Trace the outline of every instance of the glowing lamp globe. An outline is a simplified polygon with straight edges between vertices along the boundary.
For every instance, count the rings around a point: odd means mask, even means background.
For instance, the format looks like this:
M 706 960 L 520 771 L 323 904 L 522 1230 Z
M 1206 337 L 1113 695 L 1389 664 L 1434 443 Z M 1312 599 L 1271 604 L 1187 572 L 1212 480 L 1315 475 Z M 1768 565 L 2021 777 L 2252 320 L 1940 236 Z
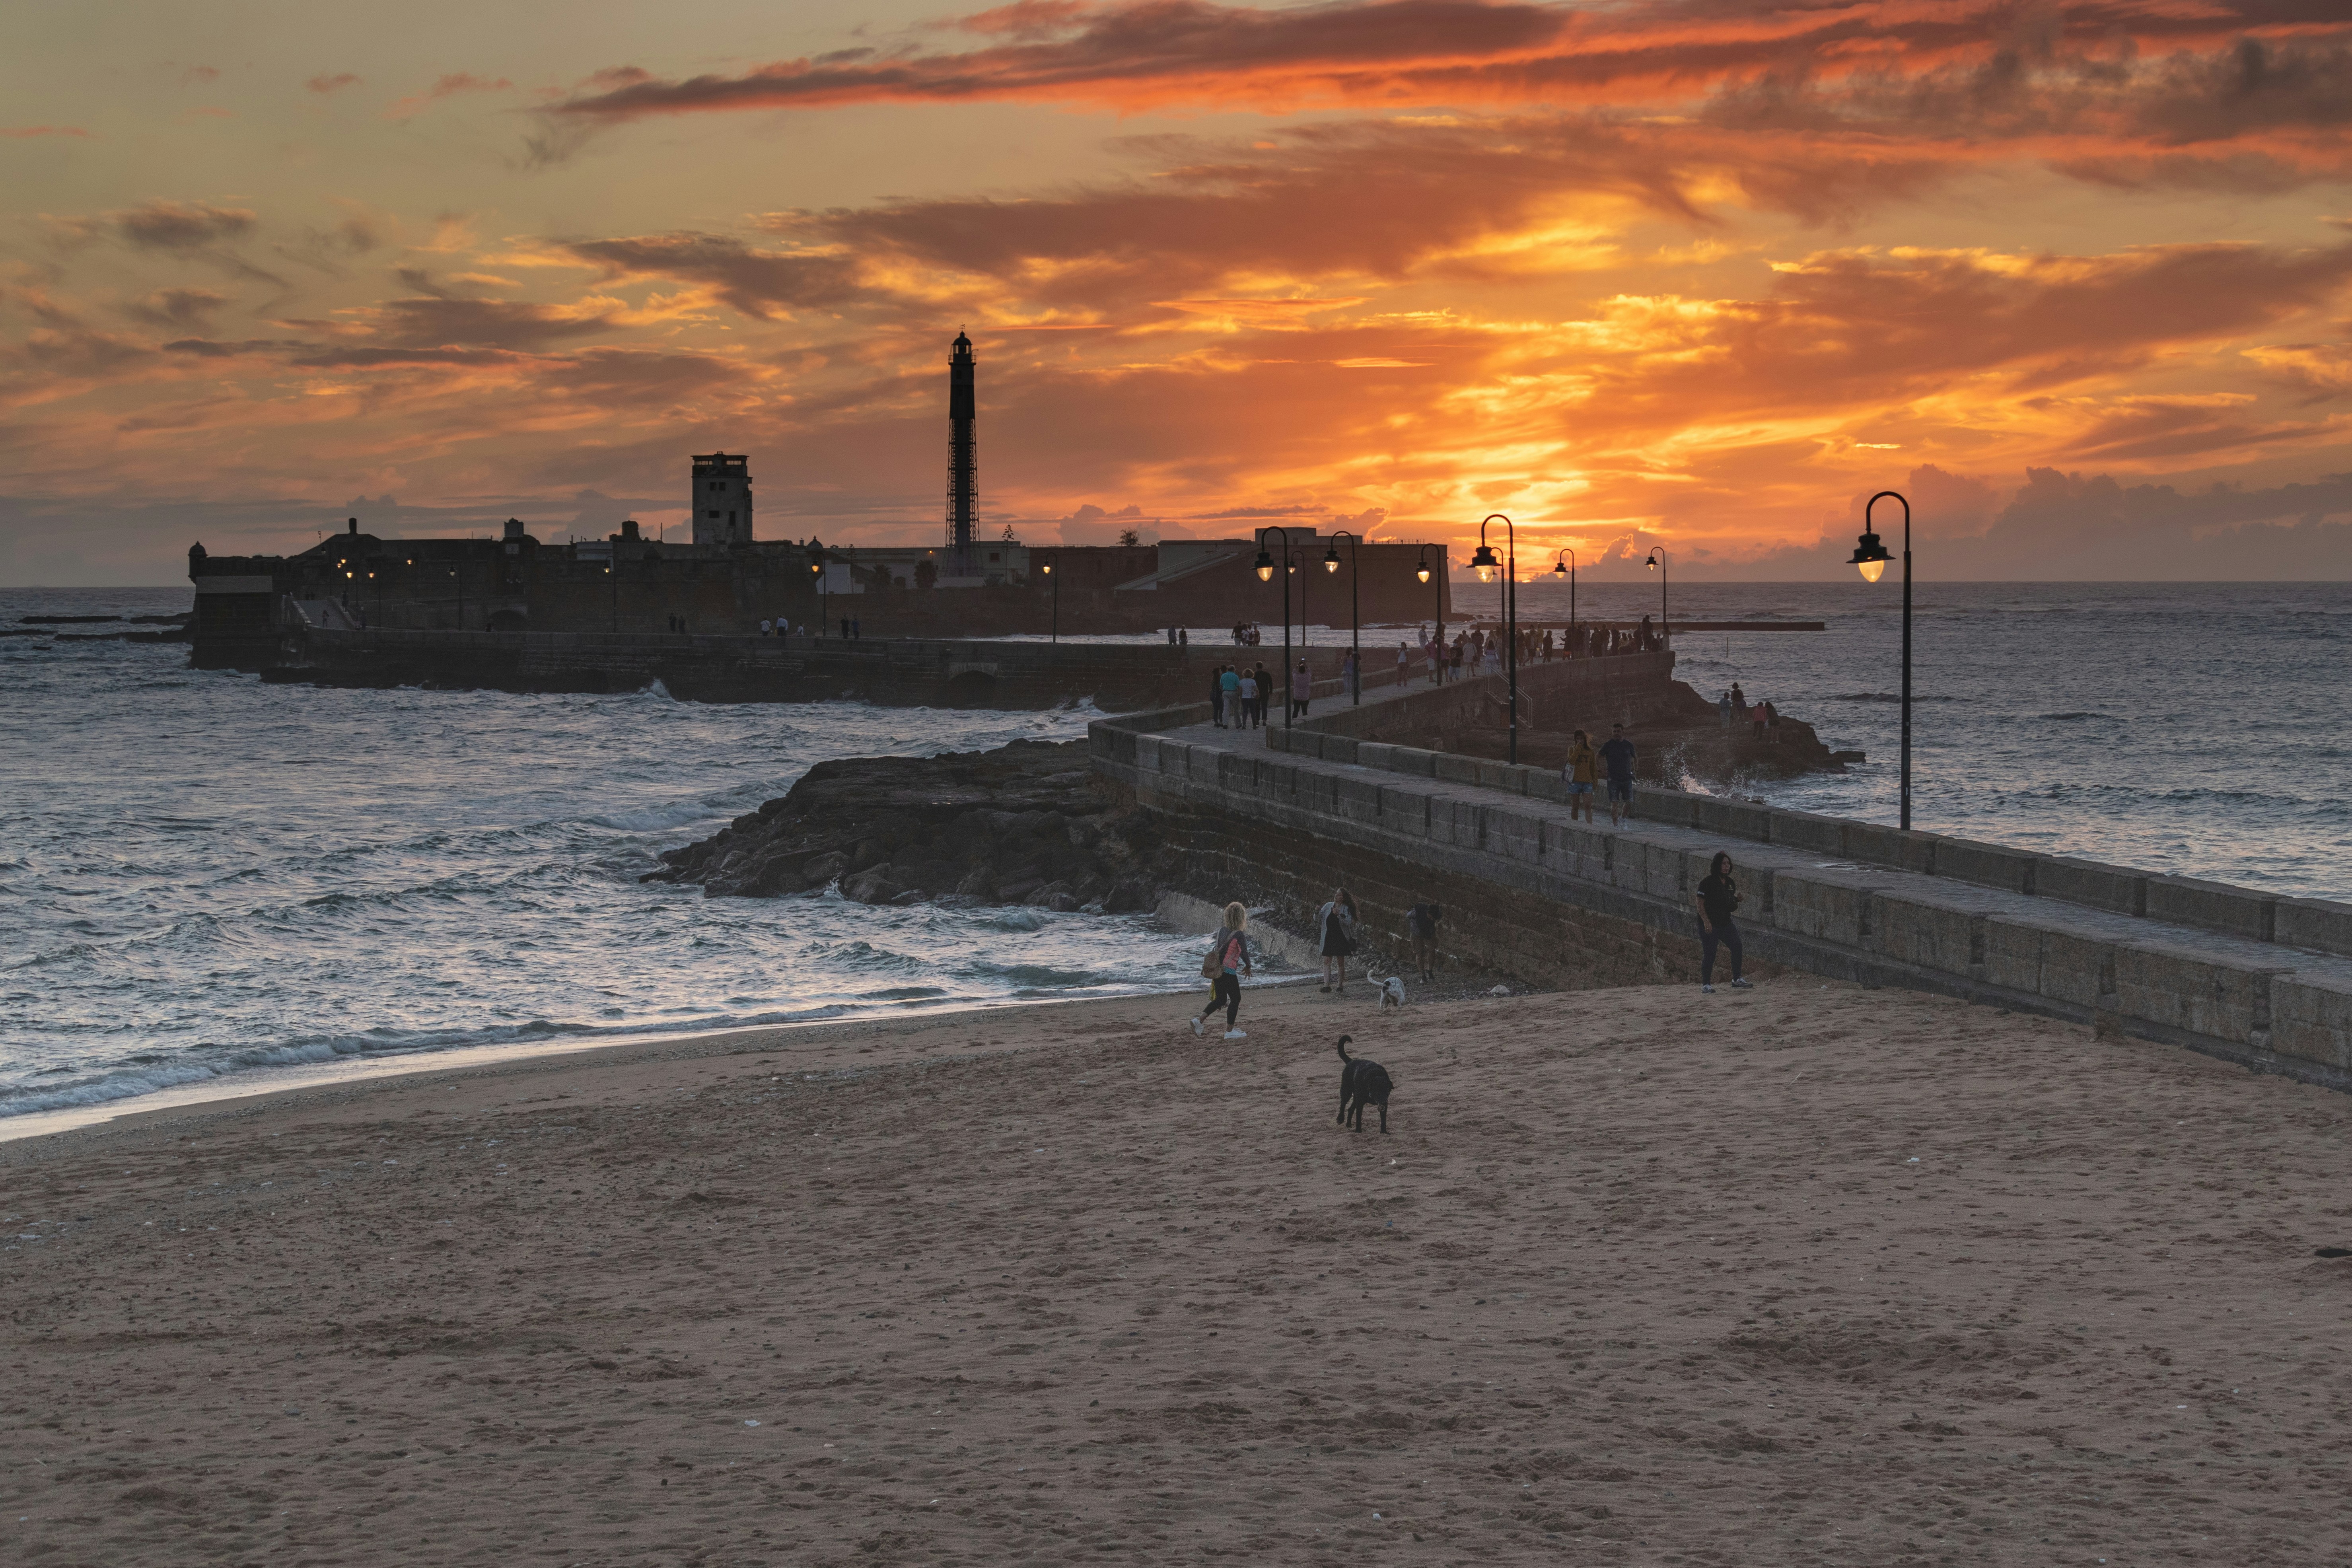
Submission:
M 1417 569 L 1416 575 L 1419 581 L 1423 584 L 1427 584 L 1431 579 L 1431 570 L 1424 564 Z
M 1470 563 L 1480 583 L 1493 583 L 1499 567 L 1499 563 L 1491 547 L 1482 542 L 1475 552 Z
M 1274 563 L 1269 552 L 1263 549 L 1258 554 L 1255 565 L 1255 573 L 1262 582 L 1270 582 L 1274 572 Z
M 1864 581 L 1874 583 L 1878 582 L 1891 558 L 1877 534 L 1872 531 L 1866 530 L 1858 539 L 1856 549 L 1848 563 L 1856 566 Z
M 1336 549 L 1336 543 L 1327 548 L 1327 554 L 1321 559 L 1327 574 L 1336 574 L 1340 563 Z

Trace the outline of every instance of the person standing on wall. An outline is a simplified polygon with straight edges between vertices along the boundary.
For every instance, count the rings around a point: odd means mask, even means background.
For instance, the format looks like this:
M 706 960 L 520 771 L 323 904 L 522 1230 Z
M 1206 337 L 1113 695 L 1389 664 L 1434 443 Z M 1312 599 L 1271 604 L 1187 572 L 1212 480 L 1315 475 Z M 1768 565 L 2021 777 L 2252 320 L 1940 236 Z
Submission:
M 1268 710 L 1277 689 L 1277 682 L 1262 659 L 1255 667 L 1254 675 L 1260 695 L 1255 719 L 1256 724 L 1262 727 L 1268 718 Z
M 1358 919 L 1357 903 L 1345 887 L 1336 889 L 1333 895 L 1318 911 L 1318 951 L 1323 960 L 1324 980 L 1321 991 L 1344 994 L 1346 960 L 1354 951 L 1353 933 Z
M 1262 694 L 1253 673 L 1245 668 L 1241 673 L 1239 689 L 1241 728 L 1255 728 L 1258 709 L 1262 700 Z
M 1401 691 L 1408 687 L 1410 676 L 1410 656 L 1407 644 L 1402 639 L 1398 645 L 1394 687 Z
M 1752 989 L 1750 983 L 1742 976 L 1743 960 L 1741 939 L 1733 917 L 1742 899 L 1733 874 L 1733 862 L 1727 852 L 1718 852 L 1711 861 L 1709 876 L 1702 879 L 1694 896 L 1701 927 L 1703 994 L 1714 994 L 1713 974 L 1718 945 L 1728 950 L 1732 989 Z
M 1631 804 L 1636 752 L 1633 742 L 1625 736 L 1623 723 L 1613 723 L 1612 738 L 1598 750 L 1606 772 L 1608 797 L 1613 826 L 1620 825 Z
M 1241 705 L 1241 681 L 1237 668 L 1228 665 L 1220 677 L 1223 691 L 1223 711 L 1234 728 L 1243 728 L 1245 721 Z
M 1307 716 L 1311 697 L 1312 679 L 1306 658 L 1302 655 L 1291 681 L 1292 718 Z
M 1574 731 L 1563 767 L 1563 779 L 1571 810 L 1571 822 L 1580 815 L 1588 824 L 1593 822 L 1593 799 L 1599 782 L 1600 758 L 1583 729 Z
M 1238 900 L 1225 906 L 1223 926 L 1202 961 L 1202 973 L 1213 983 L 1209 1005 L 1189 1019 L 1194 1036 L 1202 1036 L 1205 1020 L 1221 1004 L 1226 1007 L 1227 1026 L 1223 1038 L 1235 1041 L 1247 1037 L 1237 1026 L 1241 977 L 1254 975 L 1251 947 L 1246 933 L 1246 910 Z

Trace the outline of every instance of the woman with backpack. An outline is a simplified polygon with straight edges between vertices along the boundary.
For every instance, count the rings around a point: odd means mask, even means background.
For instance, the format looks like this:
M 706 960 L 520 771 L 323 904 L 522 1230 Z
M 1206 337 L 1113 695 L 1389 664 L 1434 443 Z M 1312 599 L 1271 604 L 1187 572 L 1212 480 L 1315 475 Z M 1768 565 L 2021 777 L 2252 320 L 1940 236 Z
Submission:
M 1358 910 L 1351 894 L 1342 887 L 1318 911 L 1318 949 L 1323 958 L 1325 983 L 1322 991 L 1344 993 L 1346 960 L 1355 951 L 1352 936 L 1358 919 Z
M 1202 961 L 1202 974 L 1213 982 L 1212 997 L 1205 1007 L 1189 1019 L 1194 1036 L 1202 1036 L 1204 1023 L 1221 1003 L 1226 1008 L 1227 1026 L 1223 1038 L 1235 1041 L 1247 1037 L 1236 1026 L 1240 996 L 1240 978 L 1255 973 L 1246 930 L 1246 910 L 1238 900 L 1225 906 L 1223 925 Z

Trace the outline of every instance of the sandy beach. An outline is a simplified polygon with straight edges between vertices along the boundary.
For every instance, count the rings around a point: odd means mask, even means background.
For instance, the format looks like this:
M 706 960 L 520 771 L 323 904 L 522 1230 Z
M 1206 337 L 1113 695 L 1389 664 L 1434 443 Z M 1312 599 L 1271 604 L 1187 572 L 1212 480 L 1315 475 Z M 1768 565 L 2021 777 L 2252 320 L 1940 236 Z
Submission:
M 1393 1562 L 2305 1563 L 2352 1556 L 2352 1377 L 2342 1363 L 2352 1263 L 2315 1250 L 2352 1245 L 2352 1100 L 2166 1048 L 1942 1000 L 1783 977 L 1744 995 L 1654 988 L 1420 1004 L 1393 1016 L 1301 985 L 1249 994 L 1244 1043 L 1193 1039 L 1171 997 L 1006 1009 L 596 1052 L 190 1108 L 0 1147 L 8 1556 L 23 1563 Z M 1340 1030 L 1398 1079 L 1389 1136 L 1335 1127 Z

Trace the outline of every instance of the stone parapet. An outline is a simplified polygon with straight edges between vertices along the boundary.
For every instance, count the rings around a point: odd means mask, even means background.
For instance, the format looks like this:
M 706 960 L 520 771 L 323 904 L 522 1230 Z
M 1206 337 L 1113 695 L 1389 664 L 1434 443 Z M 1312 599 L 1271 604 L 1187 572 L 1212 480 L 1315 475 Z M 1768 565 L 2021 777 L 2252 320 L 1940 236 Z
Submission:
M 1739 916 L 1750 958 L 1764 964 L 1877 984 L 1903 985 L 2099 1025 L 2343 1089 L 2352 1080 L 2352 906 L 2282 899 L 2216 884 L 1682 792 L 1636 789 L 1633 818 L 1621 829 L 1573 820 L 1541 771 L 1297 728 L 1279 742 L 1210 730 L 1140 734 L 1132 717 L 1093 726 L 1095 764 L 1133 786 L 1139 803 L 1178 819 L 1205 855 L 1232 854 L 1236 873 L 1296 880 L 1303 895 L 1342 876 L 1412 901 L 1448 890 L 1449 917 L 1441 940 L 1456 956 L 1534 981 L 1570 986 L 1696 978 L 1695 889 L 1718 849 L 1735 854 L 1748 900 Z

